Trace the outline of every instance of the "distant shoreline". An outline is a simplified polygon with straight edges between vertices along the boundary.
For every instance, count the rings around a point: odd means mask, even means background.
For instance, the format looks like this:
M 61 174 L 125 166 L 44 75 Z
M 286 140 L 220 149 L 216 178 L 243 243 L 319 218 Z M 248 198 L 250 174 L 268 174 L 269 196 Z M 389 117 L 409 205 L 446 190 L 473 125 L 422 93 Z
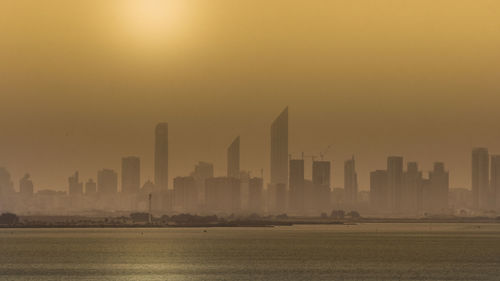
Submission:
M 70 223 L 57 222 L 53 223 L 49 222 L 41 223 L 21 223 L 13 225 L 0 225 L 0 229 L 11 228 L 206 228 L 229 227 L 269 227 L 282 226 L 305 225 L 351 225 L 377 223 L 413 223 L 417 224 L 428 223 L 492 223 L 490 224 L 500 223 L 500 219 L 488 218 L 476 218 L 436 219 L 379 218 L 363 218 L 355 220 L 342 220 L 334 221 L 330 220 L 308 219 L 296 219 L 265 221 L 234 221 L 214 223 L 154 223 L 150 224 L 146 223 L 89 223 L 78 222 Z

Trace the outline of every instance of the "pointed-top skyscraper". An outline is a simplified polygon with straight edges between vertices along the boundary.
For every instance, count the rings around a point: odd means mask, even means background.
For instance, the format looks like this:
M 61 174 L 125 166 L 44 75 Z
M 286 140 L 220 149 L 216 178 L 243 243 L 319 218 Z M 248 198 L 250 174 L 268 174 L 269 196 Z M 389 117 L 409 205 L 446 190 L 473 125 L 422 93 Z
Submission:
M 230 177 L 235 178 L 239 178 L 240 176 L 240 138 L 239 136 L 234 139 L 234 140 L 228 148 L 227 151 L 227 176 Z
M 271 162 L 270 168 L 271 184 L 288 184 L 288 107 L 286 107 L 281 113 L 274 121 L 271 126 Z
M 155 133 L 155 163 L 154 167 L 155 183 L 156 187 L 162 190 L 168 190 L 168 123 L 160 123 L 156 126 Z

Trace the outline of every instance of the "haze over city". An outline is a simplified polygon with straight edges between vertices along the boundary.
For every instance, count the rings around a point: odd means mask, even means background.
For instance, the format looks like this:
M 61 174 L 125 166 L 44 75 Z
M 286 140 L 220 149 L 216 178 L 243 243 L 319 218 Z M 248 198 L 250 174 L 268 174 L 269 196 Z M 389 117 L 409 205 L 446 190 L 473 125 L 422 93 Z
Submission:
M 171 185 L 174 176 L 188 174 L 199 160 L 213 162 L 216 175 L 225 175 L 226 147 L 236 136 L 241 136 L 241 168 L 257 175 L 264 169 L 264 178 L 269 178 L 270 123 L 286 105 L 290 108 L 290 153 L 297 157 L 303 152 L 317 155 L 331 145 L 325 158 L 332 161 L 332 187 L 343 187 L 343 161 L 355 154 L 360 189 L 368 191 L 370 171 L 385 168 L 387 155 L 398 155 L 419 163 L 422 170 L 430 171 L 434 162 L 443 161 L 450 173 L 450 187 L 471 188 L 471 151 L 473 147 L 488 147 L 492 154 L 500 153 L 500 131 L 496 129 L 500 114 L 497 107 L 500 98 L 498 85 L 500 36 L 500 4 L 496 1 L 378 1 L 358 3 L 345 1 L 286 4 L 286 1 L 231 3 L 224 1 L 147 1 L 153 4 L 139 5 L 134 1 L 85 1 L 74 3 L 63 1 L 9 1 L 1 4 L 0 15 L 0 96 L 0 166 L 8 168 L 15 182 L 29 172 L 36 189 L 67 190 L 67 177 L 78 170 L 82 179 L 95 178 L 97 169 L 120 169 L 122 157 L 132 155 L 141 157 L 141 183 L 153 178 L 153 140 L 151 133 L 158 122 L 169 122 L 169 172 Z M 311 167 L 306 164 L 306 176 L 311 177 Z
M 0 280 L 218 280 L 327 281 L 372 280 L 499 280 L 500 273 L 500 5 L 498 0 L 46 0 L 0 0 Z

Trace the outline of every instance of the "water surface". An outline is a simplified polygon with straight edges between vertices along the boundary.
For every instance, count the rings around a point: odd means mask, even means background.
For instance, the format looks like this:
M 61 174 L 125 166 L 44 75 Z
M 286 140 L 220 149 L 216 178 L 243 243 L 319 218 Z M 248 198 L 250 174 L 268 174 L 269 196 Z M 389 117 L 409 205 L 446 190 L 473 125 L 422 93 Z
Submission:
M 303 226 L 265 228 L 229 228 L 109 229 L 0 229 L 0 280 L 500 280 L 500 224 L 386 224 Z

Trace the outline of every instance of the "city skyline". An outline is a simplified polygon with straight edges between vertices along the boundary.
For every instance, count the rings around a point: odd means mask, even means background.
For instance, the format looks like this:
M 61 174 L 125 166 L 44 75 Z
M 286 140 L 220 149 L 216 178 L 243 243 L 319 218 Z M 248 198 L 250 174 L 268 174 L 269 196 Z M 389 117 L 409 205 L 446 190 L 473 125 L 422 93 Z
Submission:
M 193 161 L 193 163 L 182 169 L 173 169 L 189 171 L 184 174 L 184 175 L 188 175 L 192 165 L 198 162 L 206 162 L 211 163 L 215 167 L 214 171 L 216 176 L 224 176 L 229 174 L 229 163 L 231 152 L 235 156 L 231 156 L 233 163 L 239 170 L 253 173 L 256 175 L 262 173 L 264 170 L 264 181 L 271 184 L 270 173 L 269 169 L 266 174 L 264 167 L 267 165 L 264 164 L 260 167 L 256 167 L 252 169 L 240 169 L 241 164 L 240 155 L 240 135 L 232 140 L 233 141 L 227 149 L 225 163 L 217 163 L 220 165 L 214 165 L 215 161 L 208 159 L 200 159 Z M 304 156 L 304 152 L 290 151 L 285 155 L 288 155 L 287 162 L 290 157 L 294 158 L 298 158 L 302 157 L 306 162 L 322 158 L 332 162 L 332 167 L 333 183 L 332 188 L 339 187 L 344 188 L 346 185 L 346 169 L 348 169 L 348 163 L 354 162 L 355 153 L 351 155 L 350 159 L 333 159 L 323 154 L 328 151 L 332 145 L 330 145 L 323 151 L 318 151 Z M 159 148 L 159 154 L 163 153 L 166 160 L 161 160 L 165 163 L 164 171 L 167 182 L 166 187 L 171 186 L 175 177 L 183 175 L 176 175 L 169 177 L 168 174 L 168 143 L 169 139 L 168 132 L 168 123 L 164 122 L 160 122 L 155 127 L 155 150 Z M 362 185 L 358 184 L 358 175 L 355 172 L 356 190 L 369 190 L 370 184 L 370 172 L 381 169 L 385 166 L 372 167 L 368 168 L 369 171 L 365 174 L 361 173 L 359 177 L 364 179 Z M 425 163 L 422 165 L 422 162 L 414 159 L 409 159 L 403 155 L 392 155 L 389 154 L 385 157 L 396 157 L 404 159 L 404 165 L 416 162 L 419 166 L 430 166 L 430 168 L 426 170 L 422 169 L 425 174 L 432 173 L 433 165 L 437 162 L 445 162 L 438 159 L 429 163 Z M 112 167 L 96 168 L 96 172 L 98 169 L 108 169 L 120 172 L 123 168 L 123 160 L 132 158 L 140 163 L 142 158 L 151 158 L 148 155 L 144 157 L 135 155 L 133 156 L 122 156 L 119 161 L 119 165 Z M 149 180 L 154 182 L 157 181 L 155 172 L 146 172 L 147 176 L 142 175 L 144 172 L 143 165 L 139 164 L 135 164 L 140 166 L 140 172 L 138 176 L 140 185 Z M 41 189 L 50 189 L 62 191 L 66 191 L 66 185 L 61 186 L 54 186 L 46 185 L 39 188 L 39 185 L 35 185 L 35 191 Z M 471 180 L 470 185 L 451 185 L 451 187 L 468 189 L 473 190 L 474 180 L 474 174 L 469 172 L 469 176 Z M 90 180 L 96 180 L 97 176 L 97 172 L 94 175 L 90 174 L 81 178 L 84 183 Z M 286 117 L 286 121 L 288 118 L 288 107 L 285 108 L 275 121 Z M 490 172 L 493 173 L 494 165 L 486 171 L 482 169 L 486 174 L 482 177 L 488 178 L 487 184 L 489 185 L 489 178 Z M 312 169 L 308 169 L 306 164 L 305 173 L 305 178 L 312 178 Z M 488 156 L 488 148 L 478 147 L 472 147 L 472 151 L 480 151 L 485 149 L 485 152 Z M 25 177 L 28 173 L 32 181 L 31 171 L 23 171 L 21 179 Z M 493 153 L 491 154 L 492 160 L 497 158 L 497 154 Z M 470 169 L 474 170 L 474 161 L 473 158 L 471 164 Z M 123 179 L 120 175 L 119 185 L 121 188 Z M 80 174 L 80 169 L 76 168 L 74 170 Z M 450 178 L 450 182 L 454 182 L 453 177 Z M 246 163 L 242 160 L 243 168 Z M 5 166 L 4 167 L 10 171 L 9 167 Z M 288 125 L 288 120 L 284 123 Z M 159 171 L 161 169 L 159 165 L 158 167 Z M 342 166 L 338 165 L 343 162 Z M 149 166 L 146 162 L 145 166 Z M 288 180 L 286 180 L 286 184 L 288 184 Z M 490 160 L 489 156 L 486 159 Z M 160 161 L 159 159 L 154 161 Z M 235 172 L 233 171 L 233 177 Z M 36 176 L 34 181 L 36 182 Z M 484 179 L 482 182 L 486 182 Z
M 193 171 L 186 175 L 174 175 L 172 188 L 168 187 L 169 159 L 169 139 L 168 122 L 158 122 L 153 132 L 155 177 L 154 181 L 141 182 L 141 158 L 136 156 L 121 157 L 121 174 L 110 168 L 104 168 L 97 171 L 96 183 L 91 177 L 84 185 L 78 170 L 68 177 L 68 191 L 60 192 L 42 189 L 43 193 L 50 193 L 53 200 L 67 194 L 67 199 L 71 206 L 67 211 L 113 210 L 137 210 L 149 202 L 155 212 L 175 212 L 240 214 L 253 210 L 275 214 L 288 212 L 292 215 L 312 215 L 326 213 L 332 208 L 349 208 L 379 215 L 399 216 L 403 215 L 416 216 L 428 214 L 450 214 L 467 211 L 482 212 L 499 208 L 500 187 L 498 180 L 500 155 L 489 154 L 488 148 L 473 148 L 471 154 L 471 176 L 473 180 L 470 191 L 465 193 L 456 188 L 450 192 L 450 176 L 445 163 L 438 161 L 434 162 L 432 171 L 425 172 L 419 169 L 418 162 L 406 161 L 403 156 L 388 156 L 386 170 L 371 170 L 368 195 L 358 188 L 358 177 L 354 155 L 344 161 L 344 185 L 340 188 L 331 185 L 332 162 L 323 158 L 332 145 L 318 155 L 307 155 L 302 152 L 297 158 L 289 150 L 289 107 L 285 108 L 270 125 L 271 133 L 271 176 L 267 183 L 262 169 L 259 177 L 252 176 L 251 171 L 240 170 L 240 135 L 233 139 L 226 152 L 226 175 L 222 176 L 214 174 L 214 164 L 201 161 L 196 164 Z M 28 173 L 21 178 L 17 190 L 7 169 L 0 167 L 0 197 L 3 209 L 23 211 L 24 206 L 37 212 L 50 210 L 50 204 L 42 203 L 30 206 L 34 202 L 35 186 Z M 305 176 L 305 158 L 311 158 L 312 173 L 310 177 Z M 40 192 L 35 192 L 39 201 Z
M 452 175 L 451 186 L 471 186 L 469 151 L 474 147 L 488 147 L 492 153 L 500 153 L 500 130 L 495 129 L 500 118 L 498 76 L 500 40 L 498 33 L 500 4 L 496 1 L 438 1 L 431 10 L 425 1 L 396 2 L 381 0 L 367 5 L 338 1 L 315 3 L 255 2 L 244 5 L 207 4 L 179 4 L 178 23 L 163 33 L 127 30 L 130 10 L 119 9 L 108 3 L 91 1 L 77 4 L 48 0 L 56 5 L 32 0 L 28 10 L 22 2 L 12 1 L 4 4 L 0 13 L 2 34 L 0 76 L 2 102 L 0 106 L 0 166 L 7 166 L 15 179 L 20 179 L 28 170 L 37 186 L 62 190 L 69 175 L 78 169 L 83 180 L 94 176 L 96 166 L 119 170 L 121 156 L 134 155 L 142 159 L 141 182 L 155 178 L 150 134 L 157 122 L 169 122 L 171 152 L 169 157 L 172 175 L 188 174 L 193 164 L 200 160 L 213 162 L 218 175 L 225 173 L 225 150 L 229 141 L 239 134 L 246 144 L 241 150 L 241 169 L 269 173 L 269 123 L 285 105 L 294 110 L 290 120 L 290 152 L 316 154 L 333 145 L 326 158 L 334 161 L 333 186 L 341 186 L 343 181 L 342 163 L 354 153 L 357 160 L 358 183 L 361 190 L 368 187 L 370 170 L 384 168 L 386 155 L 402 155 L 409 160 L 419 162 L 423 170 L 430 171 L 434 161 L 446 162 Z M 85 10 L 88 17 L 69 17 Z M 109 22 L 107 15 L 118 20 Z M 306 165 L 306 176 L 312 172 Z M 278 23 L 273 17 L 280 14 Z

